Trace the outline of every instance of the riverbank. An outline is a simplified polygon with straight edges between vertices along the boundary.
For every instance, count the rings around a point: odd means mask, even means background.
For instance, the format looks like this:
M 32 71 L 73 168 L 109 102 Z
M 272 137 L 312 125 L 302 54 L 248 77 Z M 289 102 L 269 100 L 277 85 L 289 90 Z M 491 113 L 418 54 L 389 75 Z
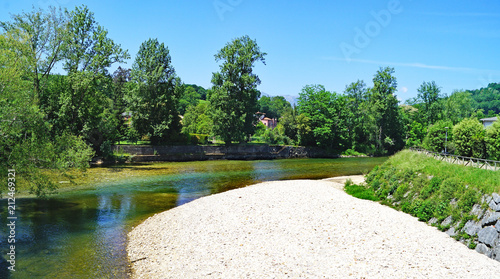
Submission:
M 340 158 L 339 154 L 327 152 L 326 150 L 314 147 L 292 146 L 272 146 L 265 144 L 242 144 L 238 145 L 221 146 L 203 145 L 190 145 L 168 146 L 132 145 L 116 145 L 111 147 L 114 154 L 127 154 L 124 159 L 132 162 L 175 161 L 194 161 L 217 160 L 261 160 L 280 159 L 303 158 Z
M 202 198 L 151 217 L 129 232 L 128 252 L 135 278 L 264 278 L 275 277 L 394 278 L 497 278 L 500 263 L 475 252 L 415 218 L 374 202 L 354 198 L 339 190 L 342 181 L 293 180 L 263 183 Z

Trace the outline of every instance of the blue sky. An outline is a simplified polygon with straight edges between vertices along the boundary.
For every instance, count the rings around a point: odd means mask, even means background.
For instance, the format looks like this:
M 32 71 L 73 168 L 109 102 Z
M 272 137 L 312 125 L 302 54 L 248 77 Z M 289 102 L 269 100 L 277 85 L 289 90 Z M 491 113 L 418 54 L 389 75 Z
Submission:
M 36 0 L 32 1 L 0 0 L 0 20 L 8 20 L 10 16 L 35 7 L 61 6 L 70 9 L 85 3 L 94 12 L 97 22 L 109 31 L 109 37 L 129 51 L 132 58 L 125 66 L 130 68 L 141 43 L 149 38 L 156 38 L 168 46 L 176 72 L 184 82 L 210 87 L 211 73 L 219 69 L 213 55 L 228 42 L 237 37 L 247 35 L 256 40 L 262 51 L 267 52 L 266 65 L 259 64 L 254 68 L 262 82 L 258 89 L 269 95 L 297 95 L 306 84 L 321 84 L 331 91 L 342 93 L 348 84 L 360 79 L 372 87 L 372 77 L 380 67 L 394 66 L 398 85 L 397 98 L 403 101 L 416 96 L 418 87 L 425 81 L 435 81 L 442 89 L 442 93 L 450 94 L 454 90 L 484 88 L 489 82 L 500 82 L 500 2 L 495 0 L 486 1 L 413 1 L 409 0 L 353 1 L 288 1 L 212 0 L 175 1 L 166 0 L 154 1 L 123 1 Z

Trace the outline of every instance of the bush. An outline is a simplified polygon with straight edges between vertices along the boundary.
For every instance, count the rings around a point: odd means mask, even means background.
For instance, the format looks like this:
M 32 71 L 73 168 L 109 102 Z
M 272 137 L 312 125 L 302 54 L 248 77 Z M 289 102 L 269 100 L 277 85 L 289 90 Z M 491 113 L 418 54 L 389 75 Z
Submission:
M 484 158 L 486 153 L 485 136 L 485 131 L 483 125 L 476 119 L 465 119 L 453 127 L 453 140 L 456 149 L 456 153 L 459 155 L 471 157 Z
M 378 200 L 374 193 L 374 191 L 370 188 L 362 185 L 358 185 L 352 184 L 352 181 L 348 180 L 347 180 L 345 184 L 345 192 L 357 198 L 368 200 L 376 201 Z

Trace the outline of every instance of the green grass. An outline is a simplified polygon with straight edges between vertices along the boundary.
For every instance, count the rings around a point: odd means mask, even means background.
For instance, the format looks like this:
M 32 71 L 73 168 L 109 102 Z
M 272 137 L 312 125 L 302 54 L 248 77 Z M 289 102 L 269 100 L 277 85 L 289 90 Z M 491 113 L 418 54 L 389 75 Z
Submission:
M 360 199 L 370 200 L 374 201 L 378 201 L 379 200 L 375 195 L 375 193 L 372 188 L 364 186 L 365 185 L 357 185 L 353 184 L 349 179 L 348 181 L 346 181 L 344 189 L 346 193 Z
M 422 221 L 427 221 L 434 217 L 440 222 L 449 216 L 453 216 L 453 223 L 462 225 L 471 218 L 469 214 L 473 204 L 480 204 L 482 195 L 486 194 L 490 195 L 494 192 L 500 192 L 500 171 L 492 171 L 448 163 L 433 158 L 423 154 L 406 150 L 402 151 L 391 157 L 383 164 L 375 168 L 367 175 L 366 180 L 368 187 L 374 191 L 376 197 L 382 201 L 398 209 L 417 217 Z

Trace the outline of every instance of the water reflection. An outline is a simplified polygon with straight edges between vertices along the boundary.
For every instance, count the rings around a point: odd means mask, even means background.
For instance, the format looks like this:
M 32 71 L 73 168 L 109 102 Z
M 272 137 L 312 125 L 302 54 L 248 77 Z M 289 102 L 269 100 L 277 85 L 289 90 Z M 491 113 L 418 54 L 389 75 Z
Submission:
M 124 179 L 113 182 L 96 183 L 92 189 L 61 194 L 48 200 L 28 199 L 16 199 L 18 219 L 16 225 L 16 271 L 10 278 L 128 278 L 128 263 L 126 251 L 127 234 L 133 226 L 137 225 L 149 216 L 186 203 L 203 196 L 218 193 L 263 181 L 304 178 L 322 178 L 343 175 L 366 173 L 376 165 L 382 163 L 386 158 L 366 158 L 361 159 L 309 160 L 243 161 L 217 161 L 178 163 L 145 164 L 141 165 L 109 168 L 109 173 L 124 175 Z M 3 229 L 0 232 L 0 252 L 4 258 L 7 252 L 7 230 Z M 7 200 L 0 200 L 0 216 L 6 216 Z M 6 278 L 7 274 L 0 272 L 0 278 Z

